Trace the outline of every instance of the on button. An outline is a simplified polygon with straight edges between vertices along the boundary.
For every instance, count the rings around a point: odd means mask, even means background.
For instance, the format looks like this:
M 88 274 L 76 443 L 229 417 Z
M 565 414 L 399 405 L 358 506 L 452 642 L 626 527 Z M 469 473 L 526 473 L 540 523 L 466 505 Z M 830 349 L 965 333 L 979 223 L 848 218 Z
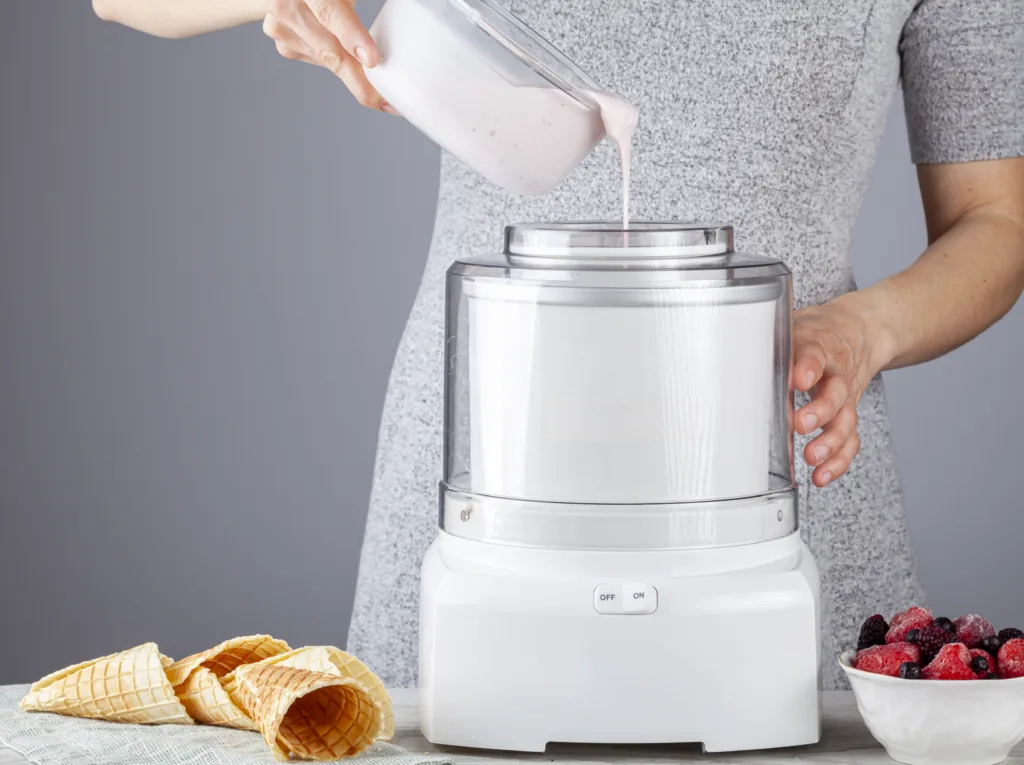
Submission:
M 658 602 L 658 594 L 654 586 L 643 584 L 627 584 L 622 587 L 623 613 L 637 615 L 645 615 L 653 613 L 657 610 Z

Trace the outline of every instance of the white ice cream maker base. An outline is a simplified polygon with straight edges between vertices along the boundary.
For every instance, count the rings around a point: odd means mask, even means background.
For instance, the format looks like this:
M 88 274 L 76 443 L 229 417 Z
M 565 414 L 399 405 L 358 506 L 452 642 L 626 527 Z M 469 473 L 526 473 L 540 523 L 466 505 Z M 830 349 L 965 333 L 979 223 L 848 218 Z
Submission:
M 709 753 L 811 744 L 820 739 L 819 674 L 820 593 L 816 565 L 799 535 L 792 462 L 791 275 L 782 261 L 735 252 L 731 226 L 664 223 L 556 223 L 509 226 L 502 254 L 459 258 L 448 271 L 446 305 L 444 473 L 440 488 L 440 531 L 421 568 L 420 680 L 422 733 L 435 744 L 539 752 L 550 743 L 700 743 Z

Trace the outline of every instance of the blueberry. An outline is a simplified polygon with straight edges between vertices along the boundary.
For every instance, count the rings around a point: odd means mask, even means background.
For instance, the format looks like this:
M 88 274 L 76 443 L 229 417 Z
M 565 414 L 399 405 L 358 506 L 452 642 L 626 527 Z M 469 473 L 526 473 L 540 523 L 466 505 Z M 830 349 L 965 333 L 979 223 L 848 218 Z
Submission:
M 955 634 L 956 630 L 952 621 L 946 617 L 938 617 L 933 620 L 933 625 L 941 628 L 951 633 Z
M 990 668 L 988 658 L 977 656 L 971 659 L 970 666 L 975 673 L 988 673 Z
M 920 666 L 915 662 L 905 662 L 900 665 L 898 675 L 901 679 L 922 679 L 922 674 Z
M 1024 631 L 1016 628 L 1006 628 L 999 631 L 998 636 L 1003 643 L 1016 638 L 1024 638 Z
M 1003 642 L 998 636 L 989 636 L 980 642 L 979 647 L 991 655 L 996 656 Z
M 998 675 L 996 673 L 992 672 L 988 672 L 984 677 L 983 679 L 998 679 Z
M 906 633 L 905 638 L 905 642 L 912 643 L 917 643 L 920 635 L 921 630 L 917 628 L 913 628 Z

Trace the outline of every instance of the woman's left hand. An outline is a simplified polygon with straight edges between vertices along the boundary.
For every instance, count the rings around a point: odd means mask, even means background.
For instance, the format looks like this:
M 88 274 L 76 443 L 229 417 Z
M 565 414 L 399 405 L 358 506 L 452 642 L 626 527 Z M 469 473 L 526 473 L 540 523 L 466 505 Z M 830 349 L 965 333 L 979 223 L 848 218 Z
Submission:
M 878 362 L 881 340 L 872 329 L 864 311 L 857 304 L 857 293 L 851 293 L 825 304 L 802 309 L 795 312 L 793 344 L 794 353 L 793 384 L 796 389 L 810 393 L 811 401 L 795 413 L 794 424 L 796 432 L 805 435 L 821 429 L 821 433 L 806 445 L 804 456 L 808 464 L 814 467 L 812 480 L 819 487 L 825 486 L 845 473 L 860 449 L 857 405 L 872 378 L 885 364 Z

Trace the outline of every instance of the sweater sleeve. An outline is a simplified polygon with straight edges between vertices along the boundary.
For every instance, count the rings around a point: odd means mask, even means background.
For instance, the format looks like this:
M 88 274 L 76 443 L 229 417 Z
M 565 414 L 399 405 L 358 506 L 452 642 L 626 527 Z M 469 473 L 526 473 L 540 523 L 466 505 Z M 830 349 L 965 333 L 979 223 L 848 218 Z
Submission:
M 905 25 L 900 44 L 902 85 L 912 159 L 915 164 L 960 162 L 1024 156 L 1024 0 L 919 0 Z

